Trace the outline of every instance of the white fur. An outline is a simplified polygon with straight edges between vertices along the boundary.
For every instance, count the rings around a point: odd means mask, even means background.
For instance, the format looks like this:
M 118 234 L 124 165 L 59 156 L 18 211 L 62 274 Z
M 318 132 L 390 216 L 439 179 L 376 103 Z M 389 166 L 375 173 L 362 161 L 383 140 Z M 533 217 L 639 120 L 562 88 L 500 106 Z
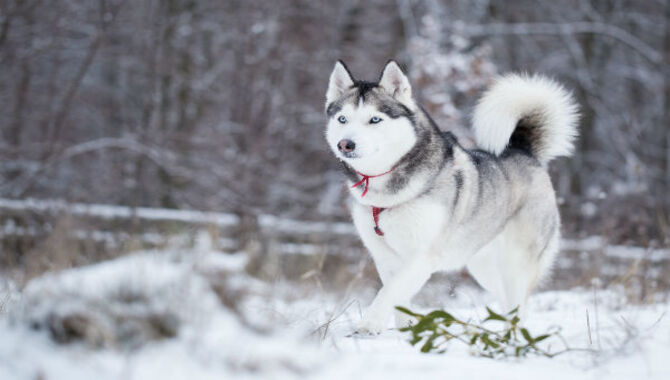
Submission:
M 331 103 L 336 100 L 346 91 L 351 87 L 354 83 L 353 79 L 350 74 L 342 63 L 339 61 L 336 63 L 330 76 L 328 89 L 326 95 L 326 107 Z
M 463 194 L 464 200 L 460 207 L 452 212 L 440 199 L 426 198 L 416 198 L 402 202 L 380 214 L 379 225 L 386 235 L 380 238 L 374 231 L 374 222 L 371 216 L 371 207 L 361 203 L 362 199 L 353 194 L 357 201 L 352 204 L 352 217 L 363 242 L 370 252 L 378 269 L 383 286 L 365 313 L 364 317 L 357 327 L 358 332 L 375 334 L 383 331 L 394 306 L 409 304 L 410 300 L 421 288 L 435 271 L 449 271 L 464 267 L 474 252 L 470 245 L 473 241 L 471 231 L 458 228 L 464 216 L 468 213 L 467 206 L 470 194 Z M 472 170 L 471 164 L 467 162 L 463 152 L 457 150 L 454 160 L 455 167 L 467 166 Z M 409 320 L 396 312 L 396 326 L 401 327 Z M 447 230 L 453 233 L 445 234 Z
M 530 252 L 522 248 L 528 240 L 528 235 L 534 232 L 527 229 L 523 221 L 515 217 L 500 234 L 477 252 L 467 263 L 467 269 L 480 285 L 491 293 L 498 299 L 502 312 L 508 312 L 515 308 L 519 307 L 519 314 L 522 318 L 525 314 L 525 305 L 532 289 L 537 283 L 547 276 L 558 252 L 558 230 L 549 243 L 541 260 L 534 260 L 529 256 Z
M 326 138 L 331 149 L 338 158 L 360 173 L 373 176 L 387 172 L 415 145 L 417 136 L 411 123 L 405 118 L 389 118 L 374 107 L 364 103 L 360 98 L 356 105 L 346 103 L 341 111 L 330 118 L 326 130 Z M 389 176 L 370 178 L 369 191 L 365 198 L 361 198 L 359 189 L 350 189 L 352 195 L 358 198 L 361 203 L 381 207 L 389 207 L 410 199 L 423 190 L 424 179 L 419 179 L 403 189 L 400 193 L 389 196 L 377 192 L 373 189 L 384 187 Z M 416 110 L 416 104 L 412 98 L 412 90 L 409 80 L 395 61 L 390 61 L 383 69 L 379 85 L 383 90 L 411 110 Z M 355 82 L 343 64 L 338 61 L 331 73 L 326 98 L 326 106 L 342 97 Z M 341 139 L 350 139 L 356 144 L 355 157 L 347 157 L 338 151 L 337 144 Z M 380 117 L 382 121 L 376 124 L 370 124 L 370 119 L 374 116 Z M 343 115 L 347 121 L 343 124 L 337 120 Z
M 545 77 L 537 75 L 533 76 L 511 74 L 498 78 L 493 85 L 484 95 L 475 109 L 473 117 L 473 127 L 476 141 L 479 147 L 498 155 L 505 149 L 518 121 L 525 116 L 536 113 L 541 115 L 541 140 L 536 157 L 543 165 L 558 156 L 570 156 L 574 148 L 573 142 L 577 135 L 578 108 L 571 94 L 559 84 Z
M 558 228 L 544 251 L 532 246 L 537 243 L 536 216 L 539 207 L 553 207 L 553 192 L 548 175 L 530 189 L 527 197 L 547 199 L 546 203 L 531 203 L 519 210 L 507 223 L 504 229 L 483 247 L 478 246 L 487 227 L 480 221 L 473 221 L 471 217 L 477 196 L 477 178 L 465 175 L 462 190 L 457 208 L 453 208 L 440 197 L 422 197 L 409 199 L 382 212 L 379 217 L 379 226 L 386 235 L 378 236 L 374 231 L 374 223 L 370 207 L 355 193 L 352 205 L 352 217 L 361 239 L 370 252 L 378 269 L 383 286 L 367 310 L 357 328 L 356 332 L 376 334 L 388 327 L 387 323 L 395 305 L 408 305 L 413 295 L 417 293 L 435 271 L 452 271 L 466 266 L 481 285 L 496 296 L 504 313 L 518 306 L 523 317 L 526 301 L 532 289 L 546 274 L 558 251 Z M 454 151 L 453 170 L 461 170 L 465 173 L 476 170 L 466 153 L 458 149 Z M 396 313 L 396 327 L 402 327 L 408 322 L 407 318 Z M 542 252 L 542 260 L 537 260 L 538 251 Z
M 415 104 L 412 98 L 412 92 L 409 80 L 395 61 L 389 61 L 382 72 L 381 78 L 378 85 L 383 88 L 387 93 L 412 110 L 415 108 Z
M 403 118 L 393 119 L 380 112 L 373 106 L 359 102 L 356 106 L 347 103 L 339 113 L 330 118 L 326 132 L 326 138 L 335 155 L 359 172 L 368 175 L 377 175 L 390 170 L 395 163 L 414 146 L 416 139 L 416 134 L 410 122 Z M 356 144 L 355 157 L 351 158 L 346 157 L 338 151 L 337 144 L 342 139 L 350 139 Z M 370 119 L 374 116 L 380 117 L 382 121 L 376 124 L 370 124 Z M 339 116 L 344 116 L 347 121 L 343 124 L 338 121 Z M 384 177 L 370 179 L 376 183 Z

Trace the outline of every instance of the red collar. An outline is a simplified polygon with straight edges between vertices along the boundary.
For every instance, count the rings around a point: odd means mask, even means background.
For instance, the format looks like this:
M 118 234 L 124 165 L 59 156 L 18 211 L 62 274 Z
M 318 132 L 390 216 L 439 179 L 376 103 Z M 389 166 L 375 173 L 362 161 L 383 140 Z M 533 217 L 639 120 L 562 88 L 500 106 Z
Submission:
M 365 182 L 365 186 L 362 194 L 361 197 L 363 197 L 367 194 L 369 185 L 369 182 L 370 178 L 374 178 L 382 176 L 391 172 L 396 168 L 394 167 L 389 170 L 383 173 L 376 175 L 367 175 L 357 171 L 355 172 L 363 177 L 363 178 L 352 186 L 352 188 L 355 188 L 359 186 Z
M 366 175 L 357 171 L 357 173 L 363 177 L 363 178 L 352 186 L 353 189 L 359 186 L 364 183 L 365 185 L 363 192 L 361 196 L 362 198 L 366 195 L 368 191 L 370 177 L 371 178 L 379 177 L 389 173 L 395 169 L 395 166 L 386 172 L 376 175 Z M 383 232 L 378 225 L 379 221 L 379 214 L 387 208 L 372 207 L 372 212 L 373 220 L 375 224 L 374 229 L 375 233 L 380 236 L 384 236 Z

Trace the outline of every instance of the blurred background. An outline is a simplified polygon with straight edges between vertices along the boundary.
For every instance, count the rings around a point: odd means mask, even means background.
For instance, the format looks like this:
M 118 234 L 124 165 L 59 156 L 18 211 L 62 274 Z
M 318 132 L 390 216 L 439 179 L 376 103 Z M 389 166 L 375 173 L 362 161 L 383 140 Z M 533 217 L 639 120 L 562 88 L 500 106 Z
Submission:
M 206 225 L 225 250 L 244 250 L 266 263 L 271 252 L 326 253 L 298 268 L 282 259 L 273 262 L 299 274 L 351 253 L 357 259 L 365 255 L 350 226 L 341 174 L 324 140 L 324 97 L 328 76 L 336 59 L 342 58 L 359 79 L 375 79 L 387 59 L 397 59 L 410 75 L 416 95 L 445 130 L 453 130 L 470 147 L 469 116 L 476 99 L 496 75 L 510 71 L 539 72 L 557 79 L 573 92 L 582 108 L 581 134 L 575 156 L 552 163 L 551 173 L 559 196 L 565 236 L 599 247 L 609 244 L 641 247 L 643 252 L 668 246 L 670 199 L 670 136 L 668 120 L 670 105 L 670 4 L 666 1 L 502 1 L 376 0 L 314 1 L 62 0 L 1 0 L 0 7 L 0 183 L 3 265 L 26 266 L 31 256 L 49 257 L 46 268 L 53 268 L 58 244 L 83 255 L 66 263 L 87 262 L 148 245 L 158 245 L 170 236 Z M 120 206 L 93 209 L 90 203 Z
M 343 59 L 358 79 L 375 80 L 388 58 L 400 62 L 412 81 L 414 93 L 443 129 L 453 131 L 464 146 L 472 147 L 469 119 L 475 102 L 495 76 L 509 71 L 539 73 L 555 78 L 573 92 L 581 107 L 580 135 L 574 157 L 553 161 L 550 170 L 562 214 L 563 239 L 553 275 L 529 300 L 533 327 L 561 326 L 571 347 L 589 347 L 551 368 L 558 377 L 581 378 L 607 373 L 629 378 L 667 377 L 670 278 L 670 0 L 514 0 L 0 0 L 0 337 L 0 377 L 8 379 L 55 379 L 290 378 L 344 379 L 376 370 L 382 379 L 407 378 L 432 368 L 436 375 L 479 368 L 485 363 L 456 348 L 455 356 L 421 355 L 393 331 L 377 340 L 347 339 L 380 285 L 374 266 L 350 222 L 342 174 L 324 139 L 327 80 L 336 60 Z M 445 307 L 470 321 L 496 302 L 462 272 L 434 275 L 414 300 L 418 309 Z M 546 360 L 515 363 L 489 367 L 498 378 L 506 366 L 522 370 L 516 378 L 546 378 Z

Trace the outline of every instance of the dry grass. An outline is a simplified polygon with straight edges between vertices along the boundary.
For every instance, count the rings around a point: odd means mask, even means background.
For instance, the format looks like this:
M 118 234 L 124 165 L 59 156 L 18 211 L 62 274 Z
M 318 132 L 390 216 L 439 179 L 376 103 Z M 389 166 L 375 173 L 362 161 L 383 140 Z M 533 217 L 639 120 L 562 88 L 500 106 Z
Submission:
M 353 284 L 365 281 L 379 285 L 377 274 L 369 255 L 361 245 L 339 244 L 337 239 L 330 237 L 282 237 L 261 231 L 256 220 L 252 218 L 238 227 L 240 247 L 248 256 L 247 273 L 259 279 L 270 282 L 282 280 L 308 284 L 321 291 L 349 292 Z M 198 230 L 193 226 L 172 224 L 157 226 L 146 225 L 132 233 L 109 235 L 120 239 L 113 244 L 94 238 L 94 233 L 104 227 L 88 220 L 67 215 L 60 215 L 51 222 L 39 224 L 52 226 L 47 230 L 41 230 L 30 242 L 5 246 L 5 250 L 16 252 L 9 261 L 4 261 L 5 267 L 19 285 L 47 271 L 56 271 L 102 261 L 152 246 L 141 238 L 142 231 L 153 231 L 162 238 L 163 244 L 177 244 L 186 248 L 192 247 Z M 544 288 L 551 289 L 588 288 L 594 278 L 600 279 L 604 286 L 622 287 L 630 303 L 651 303 L 667 299 L 670 286 L 670 280 L 659 274 L 670 271 L 670 259 L 656 264 L 646 256 L 631 260 L 609 257 L 603 248 L 592 251 L 568 251 L 562 252 L 552 280 Z M 473 285 L 473 280 L 465 273 L 460 272 L 438 277 L 451 293 L 460 284 Z M 221 230 L 213 225 L 203 226 L 208 232 L 215 249 L 222 249 L 217 245 L 223 235 Z M 313 247 L 310 253 L 285 253 L 283 244 L 287 239 L 294 247 L 301 246 Z M 659 212 L 657 231 L 668 231 L 667 219 Z M 648 239 L 645 244 L 650 247 L 658 247 L 662 245 L 658 240 Z M 113 228 L 122 229 L 131 227 L 115 220 Z M 234 300 L 227 299 L 221 296 L 223 302 L 232 305 Z M 19 251 L 11 251 L 18 246 L 24 247 Z M 603 233 L 616 233 L 612 230 Z M 105 227 L 112 228 L 110 223 Z

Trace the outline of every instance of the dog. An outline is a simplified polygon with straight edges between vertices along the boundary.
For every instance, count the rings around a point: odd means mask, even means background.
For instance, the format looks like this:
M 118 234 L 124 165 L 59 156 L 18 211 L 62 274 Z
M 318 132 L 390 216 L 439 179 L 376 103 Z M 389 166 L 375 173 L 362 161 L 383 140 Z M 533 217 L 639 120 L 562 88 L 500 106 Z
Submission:
M 356 80 L 342 61 L 337 61 L 329 79 L 325 108 L 327 117 L 326 140 L 336 157 L 341 161 L 352 200 L 350 209 L 353 221 L 363 243 L 370 252 L 383 285 L 354 331 L 360 334 L 379 334 L 387 327 L 397 305 L 407 305 L 434 272 L 455 270 L 466 267 L 479 284 L 494 295 L 507 312 L 517 307 L 521 316 L 531 289 L 549 273 L 559 248 L 560 219 L 553 187 L 546 167 L 554 157 L 571 155 L 577 135 L 578 108 L 571 94 L 560 85 L 546 77 L 511 74 L 497 78 L 475 107 L 471 125 L 479 149 L 468 150 L 462 147 L 452 133 L 441 131 L 424 109 L 413 98 L 409 79 L 394 60 L 386 64 L 377 82 Z M 409 322 L 396 311 L 396 327 L 404 326 Z

